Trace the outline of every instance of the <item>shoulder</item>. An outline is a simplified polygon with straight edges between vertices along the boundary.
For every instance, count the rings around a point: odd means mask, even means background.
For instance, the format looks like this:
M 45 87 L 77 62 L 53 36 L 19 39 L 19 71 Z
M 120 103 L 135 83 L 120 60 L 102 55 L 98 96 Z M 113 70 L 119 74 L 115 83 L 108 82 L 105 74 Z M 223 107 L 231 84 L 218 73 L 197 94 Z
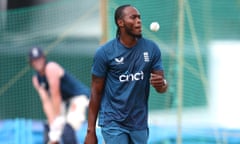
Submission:
M 61 76 L 63 74 L 64 70 L 62 67 L 63 66 L 61 66 L 57 63 L 53 61 L 51 61 L 47 63 L 46 66 L 45 70 L 46 74 L 55 74 L 59 73 Z
M 97 56 L 101 56 L 105 57 L 106 55 L 110 55 L 108 54 L 114 51 L 112 50 L 116 47 L 117 43 L 117 39 L 113 39 L 105 43 L 98 48 L 97 49 L 95 55 Z
M 46 70 L 55 70 L 62 69 L 62 68 L 58 63 L 51 61 L 47 63 L 46 66 Z

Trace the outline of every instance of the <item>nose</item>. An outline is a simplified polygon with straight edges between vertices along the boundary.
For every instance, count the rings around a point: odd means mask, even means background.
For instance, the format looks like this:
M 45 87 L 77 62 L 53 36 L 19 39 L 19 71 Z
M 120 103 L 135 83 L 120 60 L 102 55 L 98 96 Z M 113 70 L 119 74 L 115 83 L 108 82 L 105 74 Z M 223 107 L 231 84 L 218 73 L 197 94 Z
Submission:
M 141 23 L 141 18 L 139 17 L 137 17 L 136 21 L 137 19 L 137 23 Z

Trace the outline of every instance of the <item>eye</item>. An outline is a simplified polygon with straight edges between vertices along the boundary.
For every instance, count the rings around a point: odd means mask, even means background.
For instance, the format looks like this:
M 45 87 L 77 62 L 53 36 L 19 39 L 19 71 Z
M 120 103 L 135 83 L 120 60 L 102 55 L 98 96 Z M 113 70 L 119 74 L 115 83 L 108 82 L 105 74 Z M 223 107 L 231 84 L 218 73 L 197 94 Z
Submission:
M 136 19 L 137 18 L 141 19 L 141 16 L 139 15 L 133 15 L 129 17 L 132 19 Z

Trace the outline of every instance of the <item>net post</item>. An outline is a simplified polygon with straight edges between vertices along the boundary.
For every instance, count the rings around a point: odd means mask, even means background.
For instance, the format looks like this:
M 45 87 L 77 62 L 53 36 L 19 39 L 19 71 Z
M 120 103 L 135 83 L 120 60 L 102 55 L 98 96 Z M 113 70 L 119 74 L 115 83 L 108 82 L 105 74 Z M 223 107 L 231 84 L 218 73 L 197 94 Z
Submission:
M 182 144 L 182 108 L 183 90 L 183 85 L 184 65 L 184 53 L 183 55 L 184 49 L 184 0 L 178 0 L 179 11 L 178 20 L 179 25 L 178 30 L 178 52 L 177 56 L 178 62 L 178 75 L 177 92 L 178 103 L 177 110 L 177 144 Z
M 107 17 L 108 13 L 107 12 L 108 0 L 101 0 L 100 5 L 101 20 L 102 34 L 100 43 L 103 43 L 107 41 L 107 35 L 108 31 L 107 33 L 108 25 Z

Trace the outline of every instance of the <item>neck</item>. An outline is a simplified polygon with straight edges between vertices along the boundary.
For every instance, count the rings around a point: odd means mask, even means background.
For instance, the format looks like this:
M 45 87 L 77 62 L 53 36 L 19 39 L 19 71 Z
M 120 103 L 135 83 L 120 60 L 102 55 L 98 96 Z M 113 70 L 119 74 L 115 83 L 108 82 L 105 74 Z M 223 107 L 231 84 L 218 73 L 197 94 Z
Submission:
M 132 47 L 136 44 L 138 39 L 136 37 L 130 36 L 124 36 L 120 35 L 119 39 L 120 41 L 125 47 L 130 48 Z

